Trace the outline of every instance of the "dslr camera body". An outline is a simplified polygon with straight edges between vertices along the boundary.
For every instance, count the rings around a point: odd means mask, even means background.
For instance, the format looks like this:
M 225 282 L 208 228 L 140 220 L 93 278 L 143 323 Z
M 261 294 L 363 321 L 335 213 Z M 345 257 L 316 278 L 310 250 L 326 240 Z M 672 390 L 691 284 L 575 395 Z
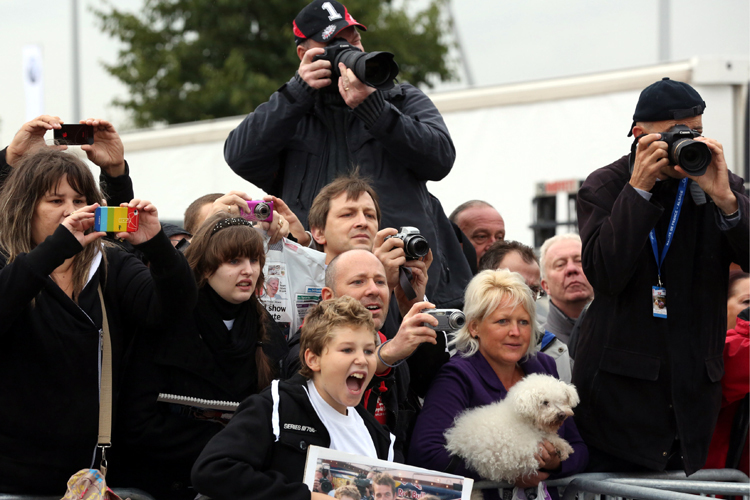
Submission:
M 712 153 L 706 144 L 692 139 L 702 136 L 701 134 L 685 125 L 680 124 L 674 126 L 667 131 L 661 133 L 660 141 L 666 142 L 668 146 L 668 158 L 670 166 L 679 165 L 689 174 L 695 176 L 700 176 L 704 175 L 712 160 Z M 637 138 L 638 141 L 643 135 Z
M 421 312 L 431 315 L 439 321 L 437 327 L 424 322 L 424 325 L 436 331 L 454 331 L 458 330 L 464 326 L 466 322 L 465 315 L 461 310 L 455 309 L 426 309 Z
M 341 75 L 338 68 L 338 63 L 343 63 L 347 68 L 351 69 L 359 80 L 370 86 L 380 90 L 388 90 L 394 87 L 393 81 L 398 74 L 399 70 L 398 64 L 394 61 L 394 54 L 387 52 L 375 52 L 367 53 L 352 45 L 343 38 L 335 38 L 325 48 L 323 54 L 314 57 L 313 60 L 327 60 L 331 62 L 332 81 L 335 82 Z M 332 89 L 338 90 L 337 85 L 331 85 Z
M 247 201 L 248 208 L 247 211 L 242 210 L 240 214 L 242 217 L 250 221 L 263 222 L 272 222 L 273 218 L 273 201 Z
M 404 248 L 406 260 L 417 260 L 425 256 L 429 253 L 429 242 L 420 233 L 419 229 L 414 227 L 405 226 L 400 228 L 399 233 L 391 236 L 387 236 L 384 241 L 390 238 L 396 238 L 401 239 L 404 243 Z
M 320 471 L 322 476 L 319 480 L 320 489 L 323 493 L 327 494 L 334 489 L 331 479 L 330 469 L 330 465 L 324 464 Z

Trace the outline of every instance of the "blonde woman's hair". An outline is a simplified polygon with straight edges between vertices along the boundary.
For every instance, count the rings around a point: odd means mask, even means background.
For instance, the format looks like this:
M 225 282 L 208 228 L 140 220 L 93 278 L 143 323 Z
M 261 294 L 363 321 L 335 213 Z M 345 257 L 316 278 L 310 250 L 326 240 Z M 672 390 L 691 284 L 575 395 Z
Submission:
M 466 289 L 464 311 L 466 318 L 465 324 L 456 334 L 454 340 L 450 343 L 465 357 L 473 356 L 478 350 L 479 346 L 478 340 L 474 339 L 469 329 L 470 325 L 480 322 L 500 307 L 523 307 L 529 316 L 531 329 L 531 339 L 526 353 L 526 357 L 534 355 L 538 349 L 538 340 L 534 295 L 520 274 L 504 269 L 499 270 L 486 270 L 479 273 L 473 278 Z

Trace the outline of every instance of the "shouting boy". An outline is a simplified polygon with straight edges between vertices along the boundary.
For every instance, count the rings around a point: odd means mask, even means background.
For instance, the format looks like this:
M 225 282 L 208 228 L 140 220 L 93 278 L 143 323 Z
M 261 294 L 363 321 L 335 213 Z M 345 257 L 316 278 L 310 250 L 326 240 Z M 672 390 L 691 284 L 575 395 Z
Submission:
M 286 381 L 274 381 L 268 389 L 245 400 L 226 428 L 211 440 L 201 454 L 193 468 L 192 479 L 195 490 L 216 500 L 269 499 L 294 499 L 331 500 L 327 495 L 310 491 L 302 481 L 308 445 L 314 445 L 386 460 L 393 460 L 393 437 L 359 403 L 376 369 L 376 333 L 372 316 L 360 302 L 350 297 L 323 301 L 307 314 L 302 330 L 300 356 L 303 367 L 299 374 Z

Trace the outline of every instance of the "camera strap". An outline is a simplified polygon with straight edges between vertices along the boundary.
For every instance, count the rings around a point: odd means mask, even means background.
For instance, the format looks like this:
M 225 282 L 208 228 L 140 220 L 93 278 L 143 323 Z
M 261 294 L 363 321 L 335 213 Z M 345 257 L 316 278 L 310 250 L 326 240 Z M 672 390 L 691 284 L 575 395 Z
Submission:
M 674 234 L 684 200 L 687 188 L 688 178 L 683 178 L 680 182 L 677 194 L 667 232 L 665 244 L 661 254 L 659 254 L 657 241 L 654 228 L 649 232 L 649 237 L 654 255 L 656 260 L 658 273 L 658 286 L 662 288 L 661 273 L 661 268 L 668 251 L 671 245 Z
M 408 300 L 414 300 L 416 297 L 416 293 L 411 284 L 411 280 L 413 275 L 410 269 L 404 266 L 399 266 L 399 283 L 404 293 Z

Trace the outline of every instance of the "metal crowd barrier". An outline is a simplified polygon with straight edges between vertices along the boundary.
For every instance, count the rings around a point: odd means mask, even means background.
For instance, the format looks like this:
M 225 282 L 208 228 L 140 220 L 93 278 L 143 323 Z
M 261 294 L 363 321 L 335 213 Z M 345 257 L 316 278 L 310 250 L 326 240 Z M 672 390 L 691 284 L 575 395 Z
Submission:
M 546 481 L 548 489 L 558 488 L 562 500 L 589 500 L 593 498 L 599 500 L 603 497 L 612 497 L 621 499 L 662 500 L 696 500 L 696 496 L 707 496 L 742 497 L 746 500 L 750 500 L 750 478 L 740 471 L 732 469 L 705 469 L 687 477 L 683 471 L 632 473 L 584 473 L 560 479 Z M 511 484 L 486 481 L 477 481 L 474 489 L 497 489 L 512 488 Z
M 156 499 L 144 491 L 132 488 L 112 488 L 113 491 L 124 500 L 128 499 L 133 500 L 156 500 Z M 22 495 L 0 493 L 0 500 L 60 500 L 66 492 L 64 490 L 60 495 L 52 496 Z

